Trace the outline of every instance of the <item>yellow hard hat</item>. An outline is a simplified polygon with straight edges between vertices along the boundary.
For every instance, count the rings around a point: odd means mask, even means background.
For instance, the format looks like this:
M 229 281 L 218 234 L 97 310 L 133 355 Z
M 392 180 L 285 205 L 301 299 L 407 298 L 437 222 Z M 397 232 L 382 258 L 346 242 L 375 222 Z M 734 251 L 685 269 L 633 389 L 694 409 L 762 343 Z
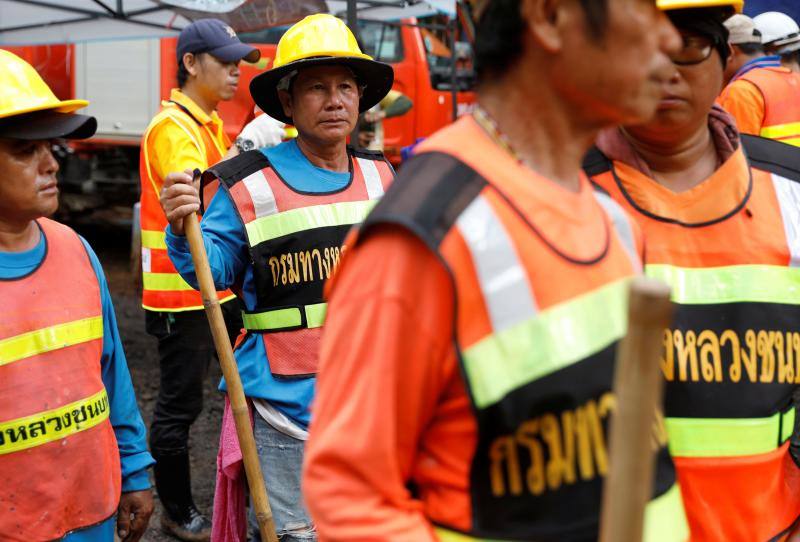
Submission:
M 59 100 L 32 66 L 13 53 L 0 49 L 0 119 L 17 115 L 39 111 L 52 110 L 61 113 L 70 113 L 87 106 L 89 101 L 83 100 Z
M 738 13 L 742 12 L 744 4 L 744 0 L 657 0 L 657 6 L 664 11 L 670 10 L 687 9 L 707 8 L 722 7 L 732 7 Z
M 345 65 L 351 69 L 364 89 L 358 108 L 363 112 L 377 104 L 390 91 L 395 73 L 390 65 L 375 61 L 368 55 L 362 52 L 353 34 L 343 21 L 329 14 L 316 14 L 307 17 L 290 27 L 279 41 L 272 69 L 257 76 L 250 82 L 250 92 L 256 104 L 270 116 L 288 124 L 292 123 L 291 119 L 285 116 L 277 94 L 281 80 L 303 68 L 319 65 Z

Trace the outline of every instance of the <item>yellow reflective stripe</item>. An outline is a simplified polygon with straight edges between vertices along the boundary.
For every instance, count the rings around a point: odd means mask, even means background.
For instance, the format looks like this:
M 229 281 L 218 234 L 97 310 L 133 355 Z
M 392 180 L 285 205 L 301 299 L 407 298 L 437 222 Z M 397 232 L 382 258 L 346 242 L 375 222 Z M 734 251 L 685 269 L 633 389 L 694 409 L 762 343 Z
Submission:
M 61 407 L 10 421 L 0 422 L 0 455 L 20 451 L 56 441 L 98 425 L 109 418 L 109 405 L 106 390 L 101 391 L 89 397 Z
M 761 127 L 760 136 L 773 139 L 795 136 L 800 136 L 800 122 L 794 122 L 785 124 Z
M 103 334 L 103 316 L 97 316 L 60 324 L 28 332 L 12 337 L 0 340 L 0 366 L 43 353 L 56 350 L 102 338 Z
M 302 231 L 324 227 L 350 225 L 361 223 L 378 200 L 370 200 L 366 201 L 344 202 L 306 207 L 294 209 L 258 218 L 245 225 L 250 245 L 255 246 L 266 241 Z
M 646 506 L 644 516 L 644 525 L 643 542 L 676 542 L 689 540 L 689 529 L 678 484 L 674 484 L 667 492 L 651 500 Z
M 669 490 L 649 502 L 646 506 L 644 514 L 644 529 L 642 542 L 683 542 L 689 539 L 689 529 L 684 510 L 679 486 L 675 483 Z M 504 542 L 503 540 L 497 539 L 478 538 L 454 531 L 439 527 L 435 527 L 435 533 L 440 542 Z
M 184 306 L 176 308 L 172 307 L 159 307 L 148 305 L 142 303 L 142 308 L 146 310 L 158 312 L 183 312 L 195 310 L 202 310 L 205 308 L 203 304 L 198 305 L 194 305 Z M 237 296 L 234 293 L 225 297 L 219 299 L 219 303 L 224 303 L 231 300 Z
M 553 372 L 585 359 L 607 347 L 623 336 L 627 327 L 627 302 L 628 280 L 620 280 L 540 312 L 537 316 L 484 338 L 468 348 L 462 353 L 465 370 L 476 406 L 481 409 L 499 401 L 511 391 Z
M 739 302 L 757 302 L 791 304 L 800 304 L 800 268 L 764 265 L 743 265 L 707 268 L 683 268 L 662 264 L 650 264 L 645 267 L 645 275 L 662 280 L 672 287 L 672 301 L 683 304 L 713 304 Z
M 302 325 L 302 314 L 300 308 L 286 308 L 254 313 L 242 313 L 243 322 L 245 329 L 256 331 L 273 330 L 277 330 L 285 328 L 295 328 Z M 304 306 L 306 317 L 307 328 L 317 328 L 322 326 L 324 322 L 327 307 L 327 303 L 320 303 Z
M 141 233 L 141 242 L 143 248 L 158 249 L 166 250 L 166 246 L 165 239 L 166 235 L 164 231 L 142 230 Z
M 434 530 L 437 537 L 441 542 L 506 542 L 506 541 L 499 539 L 476 538 L 471 536 L 439 527 L 435 527 Z
M 195 290 L 177 273 L 161 273 L 143 272 L 143 289 L 151 291 L 182 291 Z
M 667 418 L 666 423 L 670 452 L 674 457 L 731 457 L 761 454 L 775 451 L 793 432 L 795 416 L 794 408 L 783 414 L 778 413 L 766 418 L 727 419 L 703 418 Z
M 783 143 L 795 146 L 800 146 L 800 137 L 792 137 L 794 138 L 782 139 L 777 140 L 781 142 Z
M 320 304 L 306 305 L 305 308 L 307 323 L 307 328 L 315 328 L 320 327 L 324 324 L 327 308 L 327 303 L 318 303 Z

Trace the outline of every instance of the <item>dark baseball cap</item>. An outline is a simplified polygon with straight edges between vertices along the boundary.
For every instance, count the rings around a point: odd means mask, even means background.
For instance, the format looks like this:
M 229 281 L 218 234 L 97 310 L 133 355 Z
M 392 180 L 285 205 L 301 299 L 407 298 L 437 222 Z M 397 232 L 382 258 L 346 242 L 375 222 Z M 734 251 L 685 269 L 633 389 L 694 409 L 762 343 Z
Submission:
M 179 63 L 185 53 L 207 53 L 224 62 L 234 62 L 242 60 L 252 63 L 257 62 L 261 55 L 260 51 L 254 47 L 241 42 L 232 28 L 221 20 L 208 18 L 196 20 L 182 30 L 178 39 L 177 50 L 177 55 Z

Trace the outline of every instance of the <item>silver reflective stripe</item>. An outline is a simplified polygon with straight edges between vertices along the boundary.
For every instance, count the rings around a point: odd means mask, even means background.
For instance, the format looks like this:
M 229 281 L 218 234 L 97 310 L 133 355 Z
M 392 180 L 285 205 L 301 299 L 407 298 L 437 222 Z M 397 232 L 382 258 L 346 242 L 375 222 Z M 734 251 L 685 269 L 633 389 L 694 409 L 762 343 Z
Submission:
M 376 199 L 384 195 L 384 190 L 381 181 L 380 174 L 374 161 L 360 158 L 356 158 L 362 172 L 369 199 Z
M 274 195 L 262 171 L 258 170 L 242 180 L 250 195 L 254 205 L 255 217 L 259 218 L 277 213 L 277 208 Z
M 772 173 L 772 178 L 780 208 L 784 226 L 786 238 L 790 253 L 790 266 L 795 267 L 800 267 L 800 183 L 785 178 Z
M 526 273 L 507 232 L 487 201 L 480 194 L 460 215 L 456 224 L 470 251 L 495 334 L 512 326 L 535 316 L 538 311 Z
M 617 234 L 622 242 L 626 252 L 635 270 L 641 271 L 642 267 L 641 261 L 637 251 L 633 229 L 629 218 L 621 206 L 614 201 L 606 194 L 599 191 L 595 191 L 595 197 L 604 209 L 611 219 Z

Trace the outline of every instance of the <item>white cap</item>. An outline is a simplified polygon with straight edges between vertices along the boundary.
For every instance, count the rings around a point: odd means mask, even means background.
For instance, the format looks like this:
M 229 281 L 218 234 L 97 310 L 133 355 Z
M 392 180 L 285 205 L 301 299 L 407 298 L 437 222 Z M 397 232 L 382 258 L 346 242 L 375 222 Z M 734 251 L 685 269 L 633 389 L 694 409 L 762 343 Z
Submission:
M 723 23 L 729 32 L 729 37 L 728 42 L 733 45 L 748 44 L 762 44 L 761 32 L 757 28 L 752 18 L 742 14 L 734 14 Z

